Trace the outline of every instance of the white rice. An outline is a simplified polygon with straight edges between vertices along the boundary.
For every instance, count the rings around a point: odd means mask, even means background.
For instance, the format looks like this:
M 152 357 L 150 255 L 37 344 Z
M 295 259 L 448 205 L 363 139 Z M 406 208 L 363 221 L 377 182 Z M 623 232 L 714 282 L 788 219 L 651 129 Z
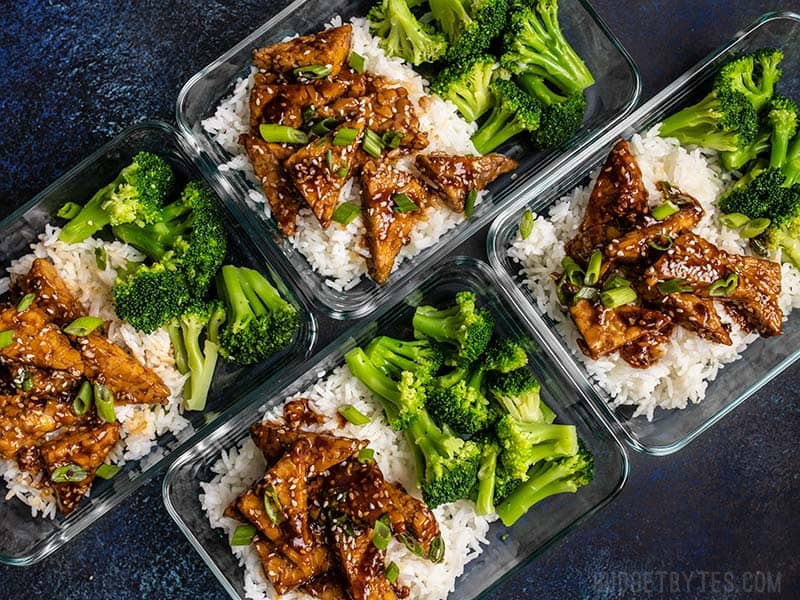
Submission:
M 416 484 L 413 458 L 403 436 L 388 427 L 380 407 L 365 386 L 352 376 L 346 366 L 335 368 L 326 378 L 322 372 L 319 381 L 297 396 L 310 399 L 313 409 L 326 418 L 318 430 L 338 429 L 337 434 L 369 440 L 377 461 L 388 481 L 401 483 L 413 496 L 422 497 Z M 446 545 L 445 558 L 439 565 L 415 556 L 402 545 L 393 540 L 387 550 L 387 562 L 394 561 L 400 569 L 399 583 L 410 588 L 410 598 L 427 600 L 444 599 L 454 588 L 456 578 L 463 573 L 465 565 L 482 551 L 481 544 L 488 544 L 486 537 L 491 519 L 476 515 L 471 501 L 464 500 L 434 509 Z M 211 469 L 217 474 L 211 482 L 201 484 L 204 493 L 200 495 L 200 501 L 213 527 L 223 529 L 229 538 L 239 523 L 223 516 L 224 510 L 246 489 L 264 474 L 266 463 L 260 451 L 249 437 L 237 447 L 224 451 Z M 258 555 L 252 546 L 231 548 L 244 568 L 244 587 L 248 598 L 259 600 L 278 597 L 265 577 Z M 371 419 L 369 424 L 359 428 L 349 423 L 340 428 L 336 406 L 350 403 Z M 291 592 L 280 597 L 285 600 L 311 597 L 297 592 Z M 282 410 L 278 408 L 265 415 L 265 419 L 281 418 Z
M 508 255 L 523 266 L 520 272 L 538 307 L 549 318 L 572 352 L 582 360 L 590 376 L 609 393 L 611 406 L 635 405 L 634 417 L 643 415 L 652 420 L 656 408 L 679 409 L 702 400 L 709 382 L 714 380 L 723 365 L 739 359 L 745 347 L 759 336 L 755 333 L 747 334 L 732 322 L 724 310 L 718 310 L 722 320 L 731 324 L 731 346 L 710 342 L 680 327 L 675 329 L 664 355 L 656 364 L 647 369 L 632 368 L 616 354 L 593 360 L 585 356 L 575 342 L 580 336 L 571 318 L 560 306 L 551 273 L 560 272 L 565 242 L 574 236 L 582 220 L 597 173 L 587 186 L 578 188 L 551 207 L 546 216 L 539 215 L 535 220 L 533 231 L 526 240 L 516 239 L 508 250 Z M 747 245 L 735 231 L 718 225 L 717 200 L 730 182 L 730 177 L 721 167 L 716 153 L 697 148 L 689 150 L 679 145 L 677 140 L 658 138 L 656 127 L 642 135 L 634 135 L 630 142 L 631 148 L 638 161 L 652 204 L 657 204 L 662 200 L 655 183 L 667 180 L 702 203 L 706 214 L 693 231 L 728 252 L 749 253 Z M 779 300 L 786 319 L 791 309 L 800 306 L 800 273 L 785 263 L 782 267 L 782 292 Z
M 387 78 L 393 85 L 406 87 L 420 121 L 420 129 L 428 134 L 429 145 L 424 152 L 440 151 L 461 155 L 477 154 L 470 139 L 477 126 L 461 119 L 454 105 L 435 96 L 425 96 L 428 82 L 401 59 L 387 56 L 370 33 L 367 19 L 353 17 L 350 21 L 353 27 L 352 50 L 365 58 L 365 71 Z M 354 287 L 367 272 L 368 252 L 364 243 L 364 227 L 360 214 L 347 227 L 334 222 L 327 230 L 322 228 L 309 209 L 302 209 L 297 220 L 297 233 L 289 238 L 290 242 L 308 261 L 311 267 L 335 290 L 342 291 Z M 268 217 L 270 209 L 244 149 L 238 142 L 239 135 L 249 131 L 249 95 L 254 81 L 252 68 L 250 77 L 237 80 L 232 95 L 220 102 L 214 115 L 201 122 L 203 127 L 232 158 L 220 167 L 220 171 L 235 170 L 243 172 L 251 186 L 245 202 Z M 445 207 L 428 210 L 426 219 L 415 226 L 410 243 L 401 249 L 394 267 L 436 243 L 443 234 L 464 220 L 464 216 Z M 343 189 L 339 201 L 361 204 L 358 185 Z M 329 26 L 341 26 L 341 19 L 337 16 Z
M 115 405 L 116 416 L 121 425 L 121 439 L 110 453 L 107 462 L 121 466 L 128 461 L 139 459 L 148 455 L 160 436 L 169 432 L 181 438 L 181 432 L 191 433 L 189 421 L 182 416 L 182 391 L 186 376 L 179 373 L 175 367 L 170 341 L 166 330 L 160 329 L 147 335 L 137 331 L 130 325 L 118 319 L 114 311 L 111 290 L 116 277 L 116 269 L 125 267 L 129 261 L 141 262 L 145 257 L 132 247 L 117 241 L 111 242 L 90 238 L 78 244 L 68 244 L 58 240 L 60 228 L 48 225 L 36 243 L 31 244 L 31 253 L 13 261 L 8 270 L 12 278 L 26 275 L 36 257 L 49 259 L 70 290 L 82 304 L 88 314 L 99 317 L 108 322 L 108 336 L 111 341 L 131 352 L 139 362 L 152 369 L 170 389 L 171 394 L 167 405 L 160 407 L 145 405 Z M 0 468 L 7 485 L 6 499 L 16 498 L 29 505 L 33 516 L 55 517 L 57 509 L 54 495 L 49 487 L 39 487 L 41 474 L 33 478 L 26 472 L 20 471 L 15 460 L 0 460 Z M 97 266 L 94 250 L 100 246 L 106 249 L 108 267 L 102 272 Z M 157 452 L 155 458 L 148 457 L 150 462 L 158 459 Z

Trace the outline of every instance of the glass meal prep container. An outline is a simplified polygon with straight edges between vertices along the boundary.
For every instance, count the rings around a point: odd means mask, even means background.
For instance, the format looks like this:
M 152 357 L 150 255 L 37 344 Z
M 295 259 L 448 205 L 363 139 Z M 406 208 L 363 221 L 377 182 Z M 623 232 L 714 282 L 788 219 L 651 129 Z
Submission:
M 527 209 L 546 216 L 550 207 L 575 188 L 589 183 L 589 175 L 604 162 L 616 140 L 647 130 L 674 112 L 697 101 L 709 91 L 711 83 L 720 66 L 733 55 L 762 48 L 778 47 L 784 49 L 783 74 L 778 85 L 779 92 L 794 98 L 800 96 L 800 15 L 789 12 L 767 14 L 680 77 L 591 146 L 578 154 L 569 168 L 531 188 L 524 197 L 493 223 L 486 241 L 491 263 L 513 286 L 515 295 L 544 341 L 545 345 L 564 366 L 575 383 L 594 405 L 624 433 L 627 443 L 636 450 L 655 455 L 666 455 L 680 450 L 789 366 L 800 356 L 800 312 L 794 311 L 784 325 L 784 333 L 778 338 L 759 338 L 747 347 L 739 360 L 726 364 L 714 381 L 709 382 L 704 399 L 681 410 L 657 409 L 651 422 L 645 416 L 632 418 L 633 407 L 610 408 L 608 392 L 590 378 L 578 355 L 580 349 L 568 347 L 567 341 L 556 332 L 549 317 L 538 308 L 533 295 L 523 282 L 520 264 L 508 256 L 508 249 L 517 237 L 521 215 Z
M 575 493 L 554 496 L 536 505 L 510 529 L 495 521 L 487 535 L 490 541 L 478 558 L 468 564 L 465 573 L 456 580 L 456 590 L 450 597 L 468 600 L 481 596 L 613 499 L 627 479 L 628 459 L 624 448 L 597 414 L 593 405 L 585 400 L 564 375 L 560 367 L 542 347 L 543 342 L 530 327 L 503 283 L 487 264 L 473 258 L 455 257 L 442 262 L 430 274 L 413 276 L 412 283 L 367 319 L 350 328 L 318 355 L 313 363 L 302 364 L 285 379 L 291 383 L 278 391 L 272 386 L 264 386 L 250 395 L 248 405 L 182 455 L 170 468 L 163 485 L 164 502 L 170 514 L 232 598 L 244 598 L 243 571 L 230 548 L 228 537 L 222 530 L 212 528 L 199 500 L 200 483 L 213 480 L 212 467 L 223 451 L 238 446 L 248 435 L 249 425 L 260 420 L 267 410 L 280 405 L 289 397 L 306 389 L 344 362 L 343 354 L 356 345 L 364 345 L 376 335 L 385 334 L 408 338 L 412 334 L 410 325 L 415 305 L 432 303 L 442 305 L 452 302 L 456 292 L 469 289 L 476 294 L 479 304 L 488 307 L 495 319 L 497 332 L 506 336 L 526 339 L 530 367 L 541 384 L 543 400 L 558 414 L 558 422 L 576 424 L 578 434 L 594 455 L 595 475 L 592 483 Z
M 628 53 L 586 0 L 562 0 L 559 15 L 566 36 L 593 73 L 596 83 L 586 91 L 588 104 L 583 127 L 561 148 L 542 153 L 532 153 L 529 148 L 518 143 L 504 147 L 521 164 L 514 174 L 504 176 L 494 184 L 471 218 L 444 234 L 437 243 L 399 265 L 386 285 L 380 286 L 365 276 L 355 288 L 340 292 L 327 285 L 325 279 L 313 270 L 305 258 L 280 232 L 274 222 L 259 209 L 257 214 L 245 201 L 249 190 L 262 188 L 239 171 L 228 170 L 219 173 L 218 183 L 225 196 L 233 200 L 235 210 L 272 244 L 296 273 L 302 292 L 326 313 L 335 318 L 355 318 L 366 315 L 386 301 L 391 290 L 407 281 L 416 270 L 430 268 L 438 257 L 443 256 L 473 234 L 514 197 L 566 161 L 572 153 L 596 139 L 632 110 L 642 90 L 639 73 Z M 353 16 L 366 16 L 373 0 L 346 1 L 296 0 L 241 42 L 191 78 L 181 90 L 177 104 L 177 121 L 180 129 L 216 166 L 225 163 L 232 157 L 202 128 L 202 121 L 213 115 L 220 101 L 231 95 L 235 82 L 250 73 L 252 51 L 298 33 L 305 34 L 319 31 L 338 14 L 345 23 Z
M 0 562 L 13 565 L 29 565 L 42 560 L 89 526 L 164 468 L 180 449 L 190 446 L 213 422 L 235 406 L 247 392 L 290 365 L 301 361 L 309 354 L 316 337 L 315 318 L 294 288 L 284 266 L 254 241 L 243 226 L 237 223 L 218 198 L 229 239 L 226 262 L 253 267 L 267 275 L 277 286 L 280 291 L 299 311 L 300 325 L 290 345 L 257 365 L 235 365 L 219 360 L 205 411 L 184 413 L 191 425 L 175 436 L 171 433 L 161 436 L 149 454 L 139 460 L 127 462 L 122 471 L 108 481 L 96 478 L 91 493 L 67 519 L 59 514 L 52 520 L 31 516 L 30 507 L 15 498 L 11 500 L 0 499 Z M 154 121 L 134 125 L 90 156 L 0 223 L 0 264 L 3 276 L 10 261 L 30 252 L 29 246 L 49 223 L 64 222 L 55 218 L 57 210 L 67 201 L 83 203 L 105 184 L 142 149 L 156 153 L 169 161 L 175 170 L 178 185 L 193 178 L 206 180 L 207 168 L 177 130 L 165 123 Z

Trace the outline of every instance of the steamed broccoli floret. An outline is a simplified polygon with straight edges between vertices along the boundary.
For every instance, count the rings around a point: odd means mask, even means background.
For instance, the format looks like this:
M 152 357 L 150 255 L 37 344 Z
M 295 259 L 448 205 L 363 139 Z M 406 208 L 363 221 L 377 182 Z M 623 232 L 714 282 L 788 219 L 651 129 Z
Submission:
M 782 168 L 787 163 L 789 143 L 797 132 L 800 118 L 800 110 L 795 102 L 783 96 L 775 96 L 770 102 L 766 120 L 771 128 L 769 168 Z M 794 184 L 793 180 L 788 182 L 788 185 Z
M 528 73 L 519 76 L 519 86 L 541 103 L 541 113 L 539 127 L 531 134 L 535 146 L 540 149 L 547 149 L 559 146 L 570 138 L 581 127 L 587 104 L 583 92 L 578 91 L 563 95 L 551 88 L 542 77 Z
M 586 65 L 565 38 L 559 24 L 557 0 L 526 0 L 512 3 L 510 11 L 511 16 L 508 31 L 505 37 L 506 52 L 501 58 L 502 65 L 517 75 L 528 73 L 541 77 L 549 82 L 565 96 L 581 92 L 594 83 L 594 78 Z
M 224 308 L 220 302 L 206 303 L 194 302 L 184 309 L 181 315 L 171 320 L 167 326 L 176 359 L 176 366 L 181 373 L 189 373 L 189 378 L 184 386 L 184 408 L 188 410 L 201 410 L 205 408 L 219 353 L 217 334 L 220 323 L 225 319 Z
M 721 152 L 721 159 L 723 166 L 728 170 L 738 170 L 751 161 L 768 152 L 770 148 L 771 126 L 762 119 L 757 135 L 752 143 L 741 147 L 736 150 Z
M 489 391 L 493 398 L 516 420 L 526 422 L 553 423 L 556 414 L 540 399 L 540 384 L 529 370 L 525 368 L 520 368 L 505 374 L 500 374 L 493 377 L 489 385 Z
M 486 373 L 482 366 L 465 367 L 462 366 L 436 379 L 427 397 L 425 406 L 436 421 L 447 425 L 460 434 L 472 435 L 487 428 L 496 418 L 495 412 L 491 409 L 485 393 L 483 382 Z
M 424 381 L 416 377 L 413 371 L 405 370 L 393 376 L 388 375 L 382 368 L 393 371 L 393 367 L 388 367 L 386 363 L 380 363 L 380 367 L 372 361 L 362 349 L 357 347 L 344 354 L 346 362 L 351 373 L 377 396 L 384 410 L 387 421 L 392 428 L 398 431 L 406 430 L 418 417 L 423 410 L 425 397 Z
M 499 462 L 496 467 L 495 480 L 494 502 L 495 506 L 499 505 L 506 498 L 522 483 L 522 480 L 512 476 L 508 470 Z
M 449 65 L 440 72 L 437 78 L 431 86 L 431 91 L 444 99 L 453 102 L 466 121 L 473 122 L 490 109 L 493 103 L 493 97 L 489 87 L 495 74 L 497 62 L 493 56 L 486 54 L 478 54 Z
M 219 334 L 220 353 L 226 359 L 243 364 L 251 364 L 261 361 L 290 343 L 298 326 L 299 317 L 296 308 L 282 298 L 277 290 L 257 271 L 244 267 L 224 265 L 218 275 L 217 282 L 218 293 L 225 305 L 227 319 Z
M 501 458 L 503 464 L 511 476 L 526 481 L 528 469 L 537 462 L 565 456 L 570 456 L 576 453 L 578 441 L 575 427 L 571 425 L 551 424 L 540 422 L 524 422 L 516 419 L 510 415 L 505 415 L 498 421 L 496 428 L 498 439 L 502 447 Z
M 97 192 L 75 217 L 68 222 L 61 231 L 59 239 L 68 243 L 76 243 L 84 240 L 109 224 L 136 223 L 142 224 L 155 222 L 159 219 L 162 205 L 172 188 L 174 177 L 172 169 L 166 161 L 154 154 L 142 151 L 135 155 L 130 165 L 124 167 L 115 180 Z
M 468 498 L 471 490 L 475 486 L 481 455 L 481 448 L 476 442 L 463 440 L 449 432 L 447 427 L 438 428 L 428 413 L 423 409 L 404 434 L 414 455 L 417 469 L 417 477 L 425 502 L 432 508 L 464 498 Z
M 778 49 L 762 49 L 755 52 L 743 55 L 728 62 L 720 70 L 715 81 L 716 88 L 729 90 L 743 94 L 758 112 L 768 104 L 774 93 L 775 85 L 781 75 L 781 70 L 778 65 L 783 58 L 783 52 Z
M 365 353 L 372 363 L 382 370 L 388 377 L 399 378 L 403 371 L 411 371 L 417 379 L 424 383 L 428 382 L 436 373 L 443 363 L 443 355 L 441 349 L 427 340 L 418 340 L 406 341 L 384 336 L 379 336 L 371 341 L 365 349 Z
M 556 460 L 541 462 L 533 467 L 527 474 L 527 480 L 516 487 L 508 497 L 498 505 L 497 512 L 505 526 L 511 526 L 534 505 L 545 498 L 560 493 L 574 493 L 581 487 L 587 485 L 592 481 L 594 474 L 594 458 L 582 443 L 574 455 Z
M 500 33 L 505 25 L 508 8 L 507 0 L 428 0 L 432 14 L 447 37 L 449 44 L 446 56 L 447 61 L 454 62 L 485 51 L 489 46 L 493 38 Z
M 122 319 L 144 333 L 151 333 L 179 314 L 192 298 L 185 276 L 180 268 L 173 263 L 170 257 L 166 256 L 162 262 L 158 262 L 150 266 L 141 265 L 125 272 L 119 272 L 112 291 L 116 313 Z
M 471 138 L 476 150 L 482 154 L 487 154 L 514 136 L 524 131 L 533 132 L 540 126 L 541 105 L 510 80 L 496 80 L 490 86 L 494 101 L 492 110 L 488 117 Z
M 501 337 L 495 337 L 490 342 L 482 359 L 482 363 L 487 370 L 507 373 L 525 366 L 528 362 L 528 357 L 525 349 L 520 342 L 509 338 Z
M 380 46 L 391 56 L 399 56 L 415 66 L 427 62 L 434 62 L 443 57 L 447 49 L 447 42 L 444 36 L 435 30 L 431 25 L 420 23 L 411 11 L 407 0 L 381 0 L 368 12 L 368 19 L 370 23 L 370 32 L 379 38 Z
M 444 309 L 438 309 L 432 306 L 423 306 L 417 307 L 412 321 L 415 338 L 430 339 L 453 348 L 459 360 L 469 362 L 476 360 L 484 351 L 491 337 L 494 324 L 488 310 L 476 307 L 476 298 L 474 292 L 463 291 L 456 294 L 454 305 Z

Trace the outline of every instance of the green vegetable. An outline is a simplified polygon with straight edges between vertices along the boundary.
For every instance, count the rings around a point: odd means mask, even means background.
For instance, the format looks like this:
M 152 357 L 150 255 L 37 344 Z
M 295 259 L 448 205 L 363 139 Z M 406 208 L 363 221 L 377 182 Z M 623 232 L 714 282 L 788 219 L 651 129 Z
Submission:
M 492 108 L 494 102 L 490 87 L 497 71 L 497 61 L 492 55 L 479 53 L 462 59 L 448 65 L 440 71 L 438 76 L 431 85 L 431 91 L 454 104 L 466 121 L 471 122 L 475 121 Z
M 397 193 L 393 198 L 393 210 L 397 213 L 405 213 L 418 211 L 419 207 L 404 193 Z
M 719 217 L 720 223 L 729 228 L 735 229 L 739 229 L 743 226 L 750 220 L 748 216 L 742 213 L 731 213 L 727 214 L 723 214 Z
M 478 481 L 478 487 L 477 498 L 475 502 L 475 509 L 477 514 L 482 515 L 487 515 L 494 514 L 495 510 L 494 498 L 498 457 L 500 452 L 500 447 L 494 439 L 488 438 L 483 442 L 482 449 L 481 460 L 477 475 Z
M 93 383 L 94 400 L 98 415 L 104 422 L 112 423 L 116 421 L 116 417 L 114 407 L 114 396 L 112 391 L 102 383 Z
M 749 221 L 741 228 L 740 233 L 741 237 L 747 239 L 753 238 L 763 233 L 770 225 L 772 221 L 768 218 L 757 218 Z
M 16 307 L 17 312 L 23 312 L 27 310 L 31 305 L 36 298 L 36 294 L 31 292 L 23 296 L 18 303 Z
M 541 113 L 538 128 L 531 132 L 534 146 L 539 149 L 547 149 L 559 146 L 571 138 L 576 131 L 581 127 L 587 105 L 586 100 L 582 91 L 567 92 L 561 93 L 554 90 L 555 85 L 541 76 L 527 72 L 517 77 L 520 87 L 541 105 Z
M 491 396 L 502 408 L 506 412 L 516 420 L 522 422 L 529 422 L 552 423 L 555 419 L 555 413 L 540 399 L 541 385 L 531 371 L 523 367 L 504 374 L 495 375 L 490 382 L 488 389 Z
M 601 251 L 595 250 L 590 257 L 584 277 L 584 285 L 591 286 L 595 284 L 599 279 L 603 255 Z
M 354 143 L 359 133 L 359 130 L 354 128 L 343 127 L 336 130 L 332 142 L 333 146 L 346 146 Z
M 637 298 L 636 292 L 630 287 L 616 287 L 601 291 L 600 296 L 600 300 L 604 307 L 611 309 L 635 302 Z
M 364 448 L 359 451 L 357 456 L 357 460 L 362 463 L 368 463 L 374 461 L 374 450 L 370 448 Z
M 348 61 L 348 65 L 359 74 L 363 73 L 365 69 L 365 60 L 363 56 L 355 52 L 351 51 L 349 55 Z
M 428 557 L 431 562 L 436 563 L 440 563 L 443 561 L 445 552 L 445 544 L 443 539 L 441 536 L 437 536 L 431 541 L 430 545 L 430 549 Z
M 364 135 L 362 142 L 362 147 L 367 154 L 375 158 L 379 158 L 383 149 L 383 143 L 380 136 L 370 129 L 366 129 Z
M 230 543 L 231 546 L 246 546 L 250 545 L 257 532 L 256 528 L 251 525 L 238 525 L 231 538 Z
M 498 79 L 490 84 L 490 89 L 494 99 L 494 104 L 490 114 L 472 137 L 473 144 L 480 154 L 487 154 L 516 135 L 524 131 L 533 131 L 537 129 L 540 122 L 541 108 L 540 104 L 529 96 L 514 83 L 509 80 Z
M 339 121 L 336 118 L 328 117 L 315 124 L 310 131 L 314 134 L 321 137 L 325 135 L 334 129 L 339 125 Z
M 582 268 L 568 255 L 562 259 L 561 264 L 564 271 L 563 276 L 565 280 L 574 285 L 583 285 L 586 278 L 586 275 Z
M 392 560 L 387 566 L 384 573 L 386 577 L 390 584 L 395 584 L 397 581 L 400 573 L 399 568 L 396 563 Z
M 279 525 L 283 520 L 283 507 L 275 489 L 271 485 L 264 491 L 263 501 L 266 513 L 273 525 Z
M 333 171 L 334 169 L 333 152 L 329 148 L 326 152 L 326 161 L 327 167 L 329 171 Z
M 663 220 L 674 214 L 678 213 L 680 209 L 676 204 L 669 200 L 667 200 L 652 209 L 651 214 L 654 219 L 659 220 Z
M 342 405 L 337 408 L 337 412 L 349 422 L 358 426 L 362 426 L 370 423 L 371 419 L 362 413 L 354 406 L 350 404 L 345 405 Z
M 510 475 L 523 481 L 527 480 L 529 468 L 538 462 L 555 458 L 574 455 L 578 449 L 578 440 L 575 426 L 541 422 L 521 421 L 508 414 L 500 419 L 496 426 L 497 437 L 502 448 L 500 459 L 504 467 Z
M 301 144 L 307 144 L 309 140 L 308 135 L 304 132 L 298 129 L 283 125 L 262 123 L 259 127 L 259 133 L 264 141 L 272 143 Z
M 379 39 L 379 44 L 388 55 L 400 57 L 413 65 L 419 65 L 426 62 L 435 62 L 443 57 L 447 49 L 447 41 L 444 35 L 436 31 L 433 25 L 421 23 L 412 12 L 408 0 L 379 0 L 371 9 L 367 16 L 370 23 L 370 32 Z
M 105 271 L 107 267 L 107 252 L 103 246 L 96 247 L 94 252 L 96 265 L 99 270 Z
M 333 214 L 332 218 L 334 221 L 343 225 L 347 225 L 357 217 L 361 211 L 360 206 L 350 202 L 345 202 L 339 205 L 338 205 Z
M 400 132 L 391 130 L 386 132 L 381 136 L 381 140 L 384 145 L 392 149 L 395 149 L 399 147 L 401 143 L 404 135 Z
M 494 337 L 488 346 L 481 360 L 486 370 L 491 371 L 497 371 L 501 373 L 507 373 L 525 366 L 528 362 L 528 357 L 525 349 L 519 341 L 503 337 Z
M 669 249 L 673 244 L 673 240 L 670 236 L 666 236 L 659 240 L 652 240 L 648 242 L 648 245 L 656 250 L 661 251 L 665 251 Z
M 103 464 L 97 469 L 96 473 L 97 477 L 107 480 L 111 479 L 119 473 L 122 469 L 122 467 L 114 465 L 107 464 Z
M 430 389 L 424 405 L 437 423 L 451 428 L 459 434 L 472 435 L 489 427 L 497 417 L 490 407 L 489 401 L 486 395 L 484 382 L 486 371 L 482 365 L 476 364 L 472 367 L 460 366 L 444 375 L 437 377 Z
M 295 76 L 302 79 L 312 80 L 324 78 L 332 72 L 332 68 L 330 66 L 317 64 L 302 66 L 293 69 L 292 71 Z
M 82 416 L 86 414 L 91 407 L 94 397 L 92 385 L 89 381 L 84 380 L 81 385 L 77 394 L 73 402 L 73 411 L 78 416 Z
M 723 297 L 731 295 L 735 291 L 738 286 L 739 278 L 737 273 L 732 273 L 727 277 L 718 279 L 712 283 L 709 289 L 709 295 L 713 297 Z
M 390 528 L 382 519 L 378 519 L 375 523 L 373 529 L 373 536 L 372 541 L 374 546 L 380 550 L 386 550 L 391 539 L 392 533 Z
M 58 217 L 66 219 L 73 219 L 80 213 L 82 206 L 74 202 L 66 202 L 59 210 L 57 213 Z
M 432 15 L 447 38 L 449 45 L 446 56 L 448 62 L 457 62 L 488 49 L 492 41 L 501 31 L 505 25 L 508 5 L 506 0 L 476 0 L 472 2 L 464 0 L 428 0 Z
M 70 463 L 57 468 L 51 473 L 50 480 L 55 483 L 77 483 L 86 479 L 90 475 L 87 471 L 78 465 L 73 463 Z
M 530 209 L 526 209 L 523 213 L 520 220 L 519 231 L 520 238 L 525 241 L 532 234 L 535 219 L 533 213 Z
M 660 292 L 665 295 L 676 293 L 692 292 L 693 290 L 692 286 L 688 284 L 685 280 L 678 278 L 674 278 L 657 284 L 657 287 Z
M 69 335 L 80 337 L 86 336 L 92 332 L 103 324 L 103 320 L 97 317 L 86 316 L 84 317 L 79 317 L 63 328 L 63 331 Z
M 469 191 L 465 201 L 464 213 L 467 218 L 469 218 L 473 215 L 478 192 L 474 188 Z

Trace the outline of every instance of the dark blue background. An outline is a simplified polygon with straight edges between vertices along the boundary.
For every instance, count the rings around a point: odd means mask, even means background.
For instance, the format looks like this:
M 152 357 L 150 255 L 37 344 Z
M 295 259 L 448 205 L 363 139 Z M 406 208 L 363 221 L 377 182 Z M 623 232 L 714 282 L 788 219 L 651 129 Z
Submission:
M 661 459 L 632 454 L 630 481 L 611 505 L 496 590 L 492 597 L 506 599 L 640 596 L 649 591 L 664 597 L 674 583 L 675 597 L 750 597 L 756 571 L 780 578 L 781 596 L 800 598 L 800 546 L 798 452 L 800 425 L 797 396 L 800 368 L 793 367 L 679 454 Z M 173 120 L 175 100 L 184 81 L 283 7 L 284 1 L 201 0 L 165 2 L 153 0 L 107 2 L 23 0 L 0 3 L 0 216 L 6 215 L 129 124 L 147 118 Z M 26 569 L 0 567 L 0 598 L 225 598 L 225 593 L 162 508 L 159 477 L 77 539 L 44 562 Z M 640 65 L 645 100 L 767 10 L 800 9 L 790 2 L 711 0 L 596 0 L 594 4 Z M 485 230 L 457 251 L 485 257 Z M 322 331 L 336 333 L 343 325 L 322 319 Z

